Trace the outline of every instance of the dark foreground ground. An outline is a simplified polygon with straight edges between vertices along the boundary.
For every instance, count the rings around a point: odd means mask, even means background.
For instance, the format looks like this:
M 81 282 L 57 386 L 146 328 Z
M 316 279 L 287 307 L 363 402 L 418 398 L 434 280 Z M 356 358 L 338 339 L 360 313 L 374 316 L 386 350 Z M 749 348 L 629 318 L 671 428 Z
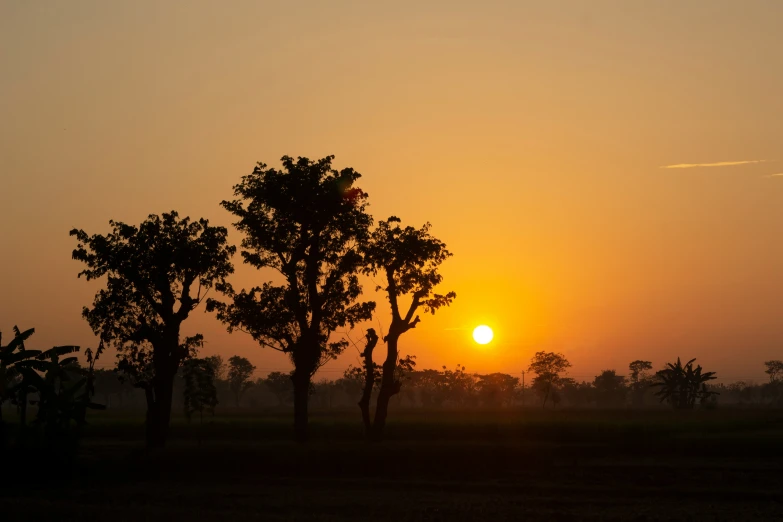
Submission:
M 314 415 L 312 422 L 312 442 L 303 446 L 290 443 L 289 417 L 251 413 L 210 418 L 203 426 L 176 421 L 170 446 L 163 452 L 148 455 L 141 446 L 143 431 L 138 414 L 100 413 L 86 431 L 79 454 L 71 464 L 49 460 L 42 454 L 16 452 L 2 457 L 3 475 L 8 483 L 0 493 L 0 520 L 119 521 L 284 520 L 328 521 L 601 520 L 783 520 L 783 411 L 766 410 L 662 411 L 569 411 L 547 412 L 530 410 L 480 413 L 440 412 L 397 413 L 384 444 L 363 443 L 355 412 Z

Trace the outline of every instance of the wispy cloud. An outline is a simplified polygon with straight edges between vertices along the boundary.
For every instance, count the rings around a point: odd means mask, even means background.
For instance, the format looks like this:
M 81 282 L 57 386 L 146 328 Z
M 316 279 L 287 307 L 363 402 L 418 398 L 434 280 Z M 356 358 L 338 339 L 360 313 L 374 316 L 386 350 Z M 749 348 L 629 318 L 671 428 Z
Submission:
M 774 174 L 770 174 L 762 177 L 768 178 L 779 177 L 783 177 L 783 173 L 776 173 Z
M 678 164 L 662 166 L 659 168 L 668 169 L 683 169 L 694 168 L 713 167 L 732 166 L 763 163 L 768 160 L 745 160 L 743 161 L 717 162 L 713 163 Z

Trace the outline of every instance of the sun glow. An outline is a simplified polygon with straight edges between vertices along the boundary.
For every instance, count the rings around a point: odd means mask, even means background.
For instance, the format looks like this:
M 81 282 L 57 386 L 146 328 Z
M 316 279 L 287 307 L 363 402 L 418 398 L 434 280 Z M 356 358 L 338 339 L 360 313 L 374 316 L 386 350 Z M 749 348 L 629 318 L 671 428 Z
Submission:
M 489 326 L 483 325 L 478 325 L 473 331 L 473 339 L 479 344 L 485 345 L 492 341 L 494 335 L 492 330 Z

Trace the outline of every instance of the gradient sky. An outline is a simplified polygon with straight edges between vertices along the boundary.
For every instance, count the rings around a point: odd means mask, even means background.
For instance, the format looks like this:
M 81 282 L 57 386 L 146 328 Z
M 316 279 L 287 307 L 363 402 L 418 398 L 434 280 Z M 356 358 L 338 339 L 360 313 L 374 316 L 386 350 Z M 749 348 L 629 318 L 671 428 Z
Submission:
M 98 287 L 75 277 L 81 266 L 71 259 L 70 227 L 105 233 L 110 218 L 138 224 L 147 214 L 172 210 L 228 226 L 232 219 L 218 204 L 258 160 L 276 166 L 282 154 L 315 158 L 334 153 L 336 167 L 352 166 L 361 172 L 375 218 L 398 215 L 409 225 L 432 221 L 433 231 L 456 255 L 444 265 L 445 289 L 457 291 L 457 302 L 402 337 L 401 352 L 416 354 L 421 368 L 463 363 L 469 371 L 520 373 L 535 350 L 562 350 L 574 364 L 571 376 L 588 379 L 606 367 L 624 371 L 631 359 L 652 359 L 656 368 L 676 356 L 694 357 L 724 380 L 764 379 L 762 362 L 783 354 L 783 1 L 524 1 L 358 2 L 56 1 L 0 0 L 0 329 L 36 327 L 33 347 L 97 343 L 79 313 Z M 206 334 L 205 354 L 244 355 L 259 367 L 259 374 L 290 367 L 283 355 L 259 348 L 245 334 L 228 335 L 215 318 L 197 311 L 185 331 Z M 484 348 L 472 342 L 469 329 L 482 322 L 494 327 L 496 340 Z M 259 284 L 262 276 L 241 266 L 232 280 L 237 287 Z M 359 356 L 352 348 L 321 375 L 335 377 Z

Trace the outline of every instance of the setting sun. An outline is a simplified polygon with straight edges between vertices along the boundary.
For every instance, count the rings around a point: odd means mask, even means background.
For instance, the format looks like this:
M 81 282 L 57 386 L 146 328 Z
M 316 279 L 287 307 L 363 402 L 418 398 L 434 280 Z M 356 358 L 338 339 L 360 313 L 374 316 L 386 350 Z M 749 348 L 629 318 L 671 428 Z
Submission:
M 487 344 L 492 341 L 494 335 L 492 329 L 488 326 L 484 325 L 480 325 L 475 328 L 473 332 L 473 338 L 477 343 L 482 345 Z

